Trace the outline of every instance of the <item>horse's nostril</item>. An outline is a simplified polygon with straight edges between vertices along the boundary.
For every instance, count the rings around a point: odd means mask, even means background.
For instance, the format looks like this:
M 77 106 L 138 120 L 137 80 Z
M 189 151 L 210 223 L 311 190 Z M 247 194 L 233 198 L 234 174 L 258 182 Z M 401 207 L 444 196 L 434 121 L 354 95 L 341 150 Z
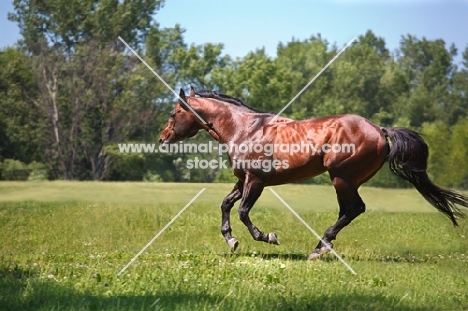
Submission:
M 159 141 L 160 145 L 163 141 L 163 139 L 160 138 Z

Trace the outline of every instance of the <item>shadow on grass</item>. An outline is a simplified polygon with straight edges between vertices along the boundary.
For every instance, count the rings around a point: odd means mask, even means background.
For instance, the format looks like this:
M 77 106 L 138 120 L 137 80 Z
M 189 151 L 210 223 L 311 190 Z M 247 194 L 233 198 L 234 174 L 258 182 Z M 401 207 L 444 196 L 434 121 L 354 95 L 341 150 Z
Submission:
M 308 256 L 302 253 L 299 254 L 295 253 L 284 254 L 276 253 L 271 253 L 269 254 L 262 254 L 259 256 L 263 259 L 269 260 L 276 259 L 285 260 L 302 261 L 306 261 Z
M 235 253 L 231 253 L 221 254 L 220 256 L 227 258 L 240 258 L 244 257 L 255 258 L 259 258 L 267 260 L 271 260 L 278 259 L 282 260 L 301 261 L 306 261 L 307 259 L 307 255 L 300 253 L 267 253 L 263 254 L 248 252 L 237 252 Z
M 414 264 L 427 263 L 436 263 L 440 262 L 440 252 L 434 252 L 430 250 L 419 250 L 416 252 L 413 250 L 402 249 L 397 252 L 393 251 L 386 253 L 379 253 L 367 254 L 363 252 L 362 254 L 356 253 L 349 255 L 339 253 L 343 260 L 347 261 L 362 262 L 376 262 L 399 263 L 410 263 Z M 240 252 L 230 253 L 220 254 L 221 257 L 228 258 L 241 258 L 245 257 L 252 258 L 260 258 L 266 260 L 273 260 L 277 259 L 281 260 L 300 261 L 307 261 L 308 254 L 300 253 L 266 253 Z M 339 261 L 339 259 L 331 253 L 329 253 L 322 256 L 318 261 L 329 263 L 334 263 Z
M 200 292 L 181 291 L 175 288 L 168 288 L 158 293 L 140 294 L 124 294 L 117 295 L 112 293 L 112 284 L 108 287 L 103 284 L 101 289 L 92 289 L 97 293 L 80 290 L 76 290 L 68 284 L 61 284 L 54 280 L 48 279 L 39 279 L 34 271 L 15 269 L 0 269 L 0 310 L 150 310 L 292 310 L 430 310 L 424 306 L 417 307 L 409 305 L 398 297 L 391 297 L 354 291 L 323 295 L 318 294 L 312 290 L 308 295 L 299 296 L 292 294 L 286 295 L 270 290 L 261 290 L 250 292 L 248 296 L 238 294 L 235 290 L 229 295 L 216 295 Z M 140 283 L 137 288 L 141 292 Z

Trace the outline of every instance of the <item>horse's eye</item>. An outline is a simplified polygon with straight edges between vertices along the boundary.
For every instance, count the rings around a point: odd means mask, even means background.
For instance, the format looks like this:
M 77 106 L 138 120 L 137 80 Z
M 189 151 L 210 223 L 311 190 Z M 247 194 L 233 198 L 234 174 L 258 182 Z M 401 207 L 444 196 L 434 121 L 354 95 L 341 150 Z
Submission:
M 174 118 L 175 117 L 175 113 L 173 112 L 170 113 L 170 118 Z

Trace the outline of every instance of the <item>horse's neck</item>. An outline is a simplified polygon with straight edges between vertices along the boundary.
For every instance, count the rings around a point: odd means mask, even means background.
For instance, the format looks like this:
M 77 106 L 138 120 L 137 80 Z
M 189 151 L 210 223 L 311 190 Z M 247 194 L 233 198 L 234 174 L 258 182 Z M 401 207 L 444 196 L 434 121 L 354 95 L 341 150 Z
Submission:
M 227 103 L 223 103 L 217 100 L 211 99 L 197 100 L 198 105 L 195 110 L 200 113 L 202 117 L 207 123 L 209 128 L 207 130 L 214 139 L 222 143 L 235 142 L 242 131 L 245 131 L 246 126 L 251 123 L 252 123 L 255 118 L 253 114 L 243 109 Z

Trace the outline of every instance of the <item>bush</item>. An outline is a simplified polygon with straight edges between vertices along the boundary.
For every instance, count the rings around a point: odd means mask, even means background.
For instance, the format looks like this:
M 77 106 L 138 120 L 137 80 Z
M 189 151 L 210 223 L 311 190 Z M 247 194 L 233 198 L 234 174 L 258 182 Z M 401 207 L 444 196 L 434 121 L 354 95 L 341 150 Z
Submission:
M 0 177 L 2 180 L 19 181 L 43 181 L 48 179 L 48 172 L 43 163 L 33 162 L 28 165 L 18 160 L 10 159 L 5 159 L 0 165 Z
M 48 180 L 49 176 L 48 171 L 45 166 L 44 164 L 33 161 L 33 162 L 28 165 L 29 172 L 28 181 L 35 182 L 45 181 Z
M 29 175 L 29 171 L 26 164 L 18 160 L 10 159 L 5 159 L 0 165 L 1 174 L 1 178 L 4 180 L 23 181 L 27 180 Z
M 151 171 L 147 171 L 144 175 L 143 177 L 143 181 L 148 182 L 163 182 L 163 180 L 159 174 L 150 172 Z
M 238 179 L 233 173 L 232 169 L 228 168 L 229 169 L 219 169 L 216 173 L 216 175 L 213 181 L 213 183 L 235 183 L 239 180 Z

